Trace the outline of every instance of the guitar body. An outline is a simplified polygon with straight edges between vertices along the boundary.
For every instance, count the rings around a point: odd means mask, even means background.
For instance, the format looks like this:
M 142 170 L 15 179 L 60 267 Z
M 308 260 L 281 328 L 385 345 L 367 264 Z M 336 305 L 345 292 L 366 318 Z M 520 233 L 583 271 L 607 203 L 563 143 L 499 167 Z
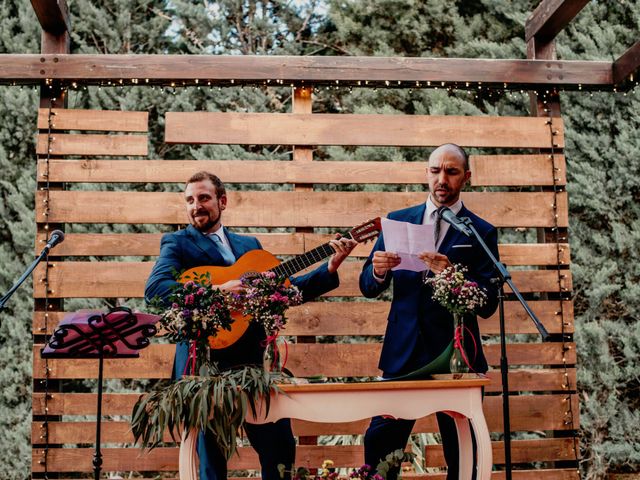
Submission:
M 184 284 L 195 277 L 208 274 L 212 284 L 219 285 L 232 280 L 238 280 L 247 273 L 260 273 L 274 270 L 278 274 L 288 277 L 334 254 L 334 250 L 328 242 L 303 254 L 282 263 L 272 254 L 264 250 L 252 250 L 244 254 L 232 266 L 205 266 L 192 268 L 184 272 L 178 280 Z M 249 327 L 250 317 L 242 315 L 238 312 L 232 312 L 232 317 L 234 321 L 231 325 L 231 330 L 220 330 L 215 337 L 209 337 L 210 346 L 214 349 L 222 349 L 230 346 L 243 336 Z M 378 217 L 351 229 L 348 234 L 350 238 L 358 242 L 366 242 L 377 237 L 381 230 L 380 218 Z M 288 278 L 284 284 L 290 285 Z
M 265 272 L 279 265 L 280 261 L 272 254 L 265 250 L 251 250 L 240 257 L 233 265 L 227 266 L 205 266 L 192 268 L 184 272 L 178 280 L 184 284 L 195 276 L 209 274 L 212 284 L 219 285 L 232 280 L 239 280 L 244 274 L 252 272 Z M 231 330 L 220 330 L 215 337 L 211 337 L 209 342 L 212 349 L 222 349 L 231 345 L 244 335 L 249 326 L 250 317 L 241 315 L 239 312 L 232 312 L 232 317 L 234 321 L 231 325 Z

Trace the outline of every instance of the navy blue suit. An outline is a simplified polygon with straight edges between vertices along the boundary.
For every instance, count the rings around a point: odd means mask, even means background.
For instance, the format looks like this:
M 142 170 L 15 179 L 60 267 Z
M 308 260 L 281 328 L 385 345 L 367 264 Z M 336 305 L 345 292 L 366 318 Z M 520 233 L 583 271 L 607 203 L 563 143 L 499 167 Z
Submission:
M 199 266 L 211 265 L 224 266 L 225 262 L 213 242 L 190 224 L 186 229 L 163 235 L 161 243 L 160 255 L 146 284 L 145 297 L 147 302 L 156 297 L 166 299 L 178 283 L 175 279 L 175 273 Z M 262 478 L 268 480 L 280 480 L 277 464 L 284 464 L 290 470 L 295 458 L 295 444 L 289 419 L 283 419 L 278 422 L 262 425 L 245 424 L 245 429 L 252 445 L 259 455 L 262 469 Z M 262 365 L 265 335 L 264 328 L 252 323 L 245 334 L 234 344 L 224 349 L 214 350 L 212 356 L 221 368 L 229 368 L 242 365 Z M 200 476 L 202 480 L 226 479 L 227 473 L 226 460 L 219 450 L 212 435 L 203 433 L 197 446 L 200 457 Z M 326 263 L 309 273 L 290 280 L 301 290 L 305 302 L 336 288 L 339 284 L 338 273 L 329 273 Z M 224 231 L 236 259 L 251 250 L 262 249 L 260 242 L 254 237 L 232 233 L 225 228 Z M 184 342 L 177 345 L 172 378 L 180 378 L 185 370 L 188 354 L 188 345 Z
M 380 236 L 363 268 L 360 277 L 360 289 L 365 297 L 377 297 L 393 283 L 393 296 L 379 366 L 386 378 L 405 374 L 424 366 L 443 352 L 453 338 L 453 319 L 451 314 L 432 298 L 432 289 L 423 283 L 422 273 L 403 270 L 389 271 L 383 282 L 378 282 L 373 276 L 372 258 L 375 251 L 385 251 L 384 238 Z M 488 302 L 475 313 L 486 319 L 498 308 L 497 291 L 490 281 L 495 275 L 493 265 L 475 239 L 468 238 L 450 226 L 438 249 L 439 253 L 446 255 L 452 263 L 460 263 L 468 268 L 467 278 L 475 281 L 488 292 Z M 365 463 L 375 466 L 387 454 L 398 448 L 404 448 L 414 424 L 413 420 L 397 420 L 374 417 L 365 436 Z M 457 436 L 454 422 L 446 414 L 437 414 L 449 471 L 448 478 L 457 478 L 458 461 Z M 483 353 L 476 315 L 467 315 L 465 319 L 465 326 L 471 331 L 473 339 L 467 334 L 465 338 L 465 348 L 475 372 L 482 373 L 487 371 L 487 363 Z M 495 228 L 463 206 L 457 216 L 470 218 L 474 226 L 498 259 L 497 232 Z M 390 213 L 387 218 L 422 225 L 427 204 L 423 204 Z M 477 355 L 473 360 L 474 338 L 478 349 Z

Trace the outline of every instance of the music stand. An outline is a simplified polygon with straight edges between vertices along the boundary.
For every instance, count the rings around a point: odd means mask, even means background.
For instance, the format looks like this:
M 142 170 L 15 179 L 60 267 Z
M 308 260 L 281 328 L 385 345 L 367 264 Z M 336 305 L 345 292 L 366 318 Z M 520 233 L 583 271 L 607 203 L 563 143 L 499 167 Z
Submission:
M 157 333 L 155 325 L 160 316 L 141 313 L 133 313 L 128 307 L 116 307 L 107 312 L 95 311 L 79 311 L 65 316 L 58 326 L 41 352 L 41 358 L 52 358 L 99 359 L 96 437 L 95 453 L 93 461 L 95 480 L 99 479 L 102 462 L 100 447 L 103 372 L 103 364 L 104 358 L 139 358 L 139 351 L 149 345 L 149 338 Z

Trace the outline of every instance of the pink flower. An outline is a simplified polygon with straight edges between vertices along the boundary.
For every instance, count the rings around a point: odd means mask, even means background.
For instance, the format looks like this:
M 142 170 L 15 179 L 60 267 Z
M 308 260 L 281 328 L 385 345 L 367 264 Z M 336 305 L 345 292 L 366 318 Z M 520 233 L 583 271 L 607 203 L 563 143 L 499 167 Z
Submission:
M 193 294 L 189 294 L 185 296 L 185 305 L 192 305 L 194 302 L 195 298 Z

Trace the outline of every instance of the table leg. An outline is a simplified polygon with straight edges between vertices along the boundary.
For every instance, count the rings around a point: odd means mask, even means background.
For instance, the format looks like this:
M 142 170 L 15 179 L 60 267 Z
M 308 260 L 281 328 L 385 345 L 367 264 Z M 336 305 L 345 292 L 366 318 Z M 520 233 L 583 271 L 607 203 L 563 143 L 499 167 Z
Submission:
M 451 412 L 447 412 L 454 420 L 457 428 L 459 451 L 459 478 L 471 480 L 473 467 L 473 445 L 469 421 L 465 416 Z
M 477 443 L 477 464 L 478 480 L 488 480 L 491 478 L 492 462 L 492 447 L 488 428 L 483 414 L 481 414 L 472 416 L 469 420 L 474 431 Z
M 198 472 L 196 459 L 197 455 L 198 430 L 194 429 L 183 431 L 179 453 L 179 476 L 180 480 L 198 480 Z

